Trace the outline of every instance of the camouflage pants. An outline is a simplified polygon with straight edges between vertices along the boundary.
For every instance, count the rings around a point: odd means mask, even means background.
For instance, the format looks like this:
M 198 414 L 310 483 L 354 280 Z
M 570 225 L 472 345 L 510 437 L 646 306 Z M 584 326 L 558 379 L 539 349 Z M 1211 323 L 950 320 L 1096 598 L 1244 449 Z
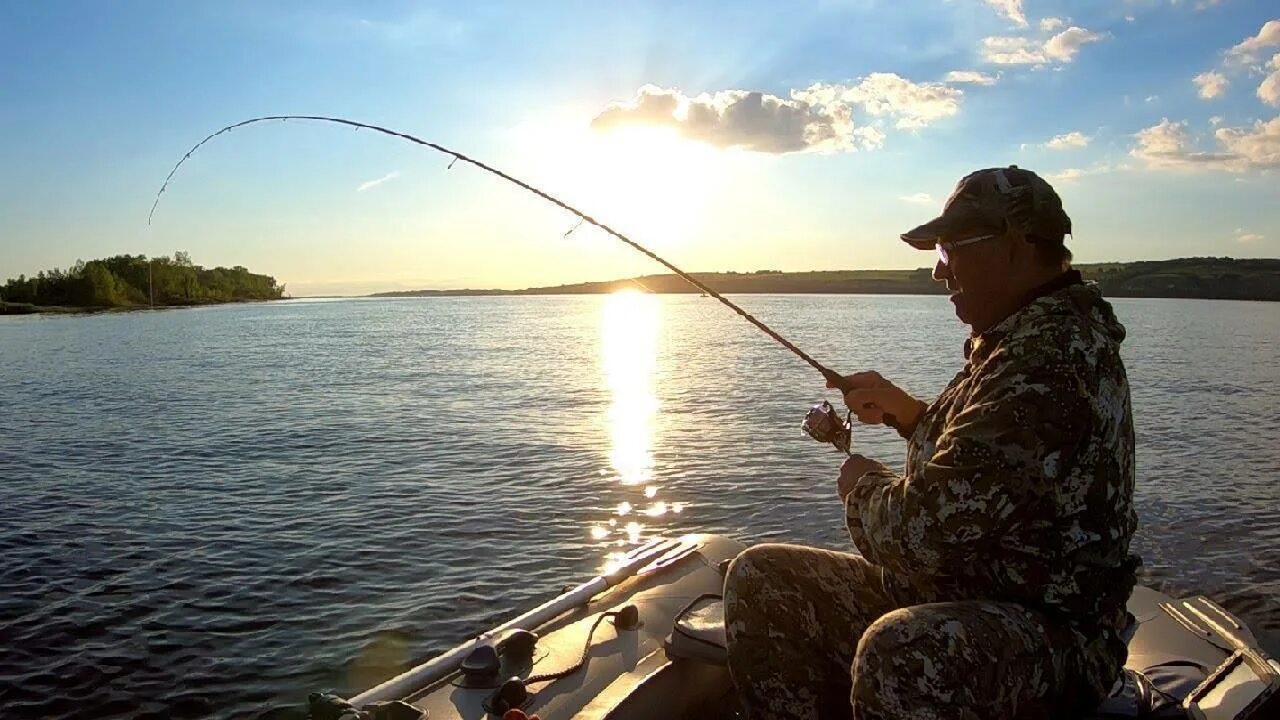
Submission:
M 1062 686 L 1045 629 L 1035 613 L 1015 604 L 980 601 L 921 603 L 909 591 L 861 556 L 790 545 L 762 545 L 751 548 L 735 560 L 727 576 L 724 598 L 730 670 L 751 718 L 855 718 L 859 720 L 1006 720 L 1048 717 L 1050 688 Z

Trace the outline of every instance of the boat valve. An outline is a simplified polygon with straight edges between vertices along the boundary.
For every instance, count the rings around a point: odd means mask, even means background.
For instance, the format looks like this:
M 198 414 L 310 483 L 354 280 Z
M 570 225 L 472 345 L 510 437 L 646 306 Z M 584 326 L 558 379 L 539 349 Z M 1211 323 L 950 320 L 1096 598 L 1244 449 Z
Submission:
M 634 631 L 640 627 L 640 621 L 638 607 L 634 604 L 629 604 L 614 612 L 614 624 L 616 628 L 626 631 Z
M 530 697 L 524 681 L 517 677 L 513 677 L 502 684 L 489 699 L 487 710 L 492 714 L 501 716 L 513 709 L 518 709 L 527 703 Z
M 515 657 L 524 660 L 531 659 L 539 638 L 536 633 L 522 629 L 516 629 L 506 636 L 499 645 L 501 653 L 504 657 Z
M 500 662 L 497 650 L 491 644 L 485 643 L 474 647 L 461 664 L 461 671 L 466 685 L 474 685 L 483 684 L 491 680 L 498 674 L 500 667 Z

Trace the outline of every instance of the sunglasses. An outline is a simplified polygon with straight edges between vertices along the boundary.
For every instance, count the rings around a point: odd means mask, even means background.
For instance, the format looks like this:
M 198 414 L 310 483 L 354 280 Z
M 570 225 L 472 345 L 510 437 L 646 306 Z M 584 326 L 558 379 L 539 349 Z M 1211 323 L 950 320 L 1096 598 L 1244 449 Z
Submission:
M 938 241 L 935 246 L 939 259 L 943 265 L 949 265 L 951 255 L 957 248 L 994 238 L 999 237 L 1000 233 L 996 233 L 950 241 Z

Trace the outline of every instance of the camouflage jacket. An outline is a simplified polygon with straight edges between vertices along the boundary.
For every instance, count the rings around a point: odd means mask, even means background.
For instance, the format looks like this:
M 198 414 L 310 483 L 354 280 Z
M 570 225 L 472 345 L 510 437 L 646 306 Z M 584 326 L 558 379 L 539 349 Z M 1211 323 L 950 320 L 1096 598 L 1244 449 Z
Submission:
M 909 586 L 922 602 L 973 599 L 1013 601 L 1043 612 L 1062 632 L 1062 640 L 1075 658 L 1073 676 L 1105 692 L 1123 664 L 1126 648 L 1117 636 L 1140 561 L 1128 551 L 1137 522 L 1133 504 L 1134 444 L 1129 388 L 1118 348 L 1126 332 L 1094 285 L 1076 282 L 1037 298 L 966 345 L 966 365 L 925 412 L 910 437 L 905 476 L 876 471 L 862 476 L 846 499 L 846 522 L 854 543 L 866 557 Z

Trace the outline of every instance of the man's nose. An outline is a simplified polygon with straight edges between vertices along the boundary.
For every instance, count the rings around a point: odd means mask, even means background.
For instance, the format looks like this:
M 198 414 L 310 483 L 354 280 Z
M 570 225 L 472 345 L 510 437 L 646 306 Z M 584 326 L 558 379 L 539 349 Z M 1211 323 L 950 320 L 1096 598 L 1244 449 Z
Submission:
M 932 274 L 933 281 L 944 282 L 952 277 L 949 266 L 946 264 L 939 258 L 935 264 Z

